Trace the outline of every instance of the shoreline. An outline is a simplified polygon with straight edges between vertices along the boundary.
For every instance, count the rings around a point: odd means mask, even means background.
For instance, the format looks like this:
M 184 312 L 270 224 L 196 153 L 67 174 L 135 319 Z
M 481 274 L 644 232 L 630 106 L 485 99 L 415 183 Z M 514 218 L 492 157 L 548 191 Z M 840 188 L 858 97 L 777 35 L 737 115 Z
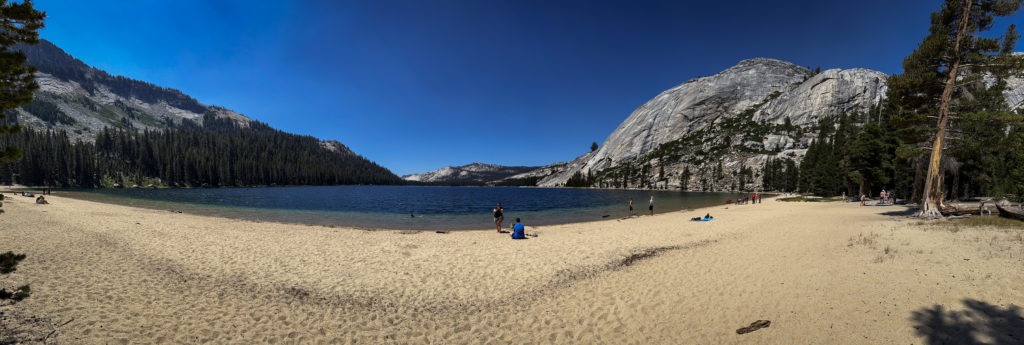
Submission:
M 247 206 L 219 205 L 173 201 L 165 201 L 150 199 L 108 195 L 89 191 L 71 189 L 73 190 L 55 190 L 53 195 L 71 198 L 78 200 L 176 213 L 258 222 L 311 226 L 322 226 L 334 228 L 352 228 L 381 231 L 484 231 L 493 228 L 486 225 L 470 228 L 429 228 L 373 226 L 364 225 L 306 222 L 299 220 L 302 216 L 293 216 L 297 220 L 280 219 L 290 217 L 286 214 L 313 214 L 317 213 L 358 215 L 365 218 L 386 217 L 393 217 L 397 220 L 405 220 L 407 214 L 378 212 L 263 208 Z M 533 227 L 545 227 L 569 225 L 573 224 L 631 219 L 626 215 L 610 216 L 614 213 L 608 213 L 609 217 L 602 217 L 598 219 L 583 217 L 563 222 L 541 223 Z M 417 214 L 418 217 L 434 217 L 433 222 L 441 222 L 440 218 L 451 217 L 480 217 L 483 225 L 489 218 L 486 214 L 466 213 L 453 213 L 451 214 Z M 523 211 L 527 213 L 565 213 L 584 212 L 606 208 L 609 206 L 594 206 L 592 207 Z M 746 206 L 735 204 L 725 204 L 724 200 L 719 204 L 712 204 L 696 207 L 687 207 L 659 212 L 656 206 L 655 214 L 685 212 L 720 206 Z M 648 217 L 647 211 L 641 203 L 637 203 L 633 218 Z M 261 219 L 256 215 L 261 212 L 269 212 L 277 215 L 266 219 Z M 507 217 L 502 229 L 512 227 L 515 217 Z M 767 198 L 773 198 L 782 194 L 772 194 Z M 223 214 L 227 213 L 238 212 L 234 214 Z M 722 192 L 708 192 L 726 194 Z
M 1024 237 L 1021 230 L 978 228 L 946 230 L 941 222 L 921 222 L 894 215 L 904 207 L 860 207 L 850 203 L 789 203 L 769 199 L 752 207 L 720 206 L 627 219 L 605 220 L 535 228 L 540 237 L 516 241 L 488 230 L 437 233 L 424 231 L 379 231 L 257 222 L 175 213 L 71 199 L 54 195 L 50 205 L 34 205 L 28 197 L 4 201 L 0 224 L 0 250 L 27 254 L 17 271 L 4 277 L 4 284 L 31 284 L 32 296 L 16 305 L 0 305 L 0 326 L 35 315 L 61 324 L 51 341 L 73 344 L 136 343 L 633 343 L 666 344 L 695 343 L 738 344 L 791 343 L 919 343 L 945 336 L 957 343 L 974 334 L 1024 337 L 1024 331 L 1000 325 L 1001 317 L 1021 316 L 1024 294 Z M 968 312 L 975 328 L 970 335 L 947 334 L 948 330 L 930 327 L 933 313 L 948 322 Z M 735 330 L 761 318 L 773 322 L 770 327 L 740 336 Z M 710 222 L 689 222 L 688 218 L 710 212 L 716 219 Z M 49 327 L 23 328 L 49 334 Z

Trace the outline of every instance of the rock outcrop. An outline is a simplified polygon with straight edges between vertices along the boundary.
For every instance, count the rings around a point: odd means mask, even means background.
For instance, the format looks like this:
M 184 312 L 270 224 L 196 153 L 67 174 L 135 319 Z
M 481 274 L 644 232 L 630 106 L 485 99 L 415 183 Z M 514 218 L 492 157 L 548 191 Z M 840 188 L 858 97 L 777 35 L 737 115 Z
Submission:
M 558 163 L 519 175 L 539 177 L 538 186 L 552 187 L 564 185 L 572 176 L 594 175 L 598 186 L 661 188 L 677 188 L 684 182 L 690 188 L 726 189 L 725 185 L 700 185 L 715 170 L 727 178 L 744 168 L 760 169 L 768 158 L 788 158 L 799 162 L 816 136 L 819 122 L 843 114 L 861 113 L 870 118 L 872 109 L 881 103 L 887 90 L 885 73 L 862 68 L 825 70 L 819 73 L 787 62 L 771 59 L 757 58 L 744 61 L 713 76 L 693 79 L 660 94 L 635 110 L 604 142 L 596 152 L 588 152 L 567 163 Z M 1006 102 L 1013 109 L 1024 109 L 1024 78 L 1011 77 L 1007 81 Z M 692 173 L 687 181 L 680 181 L 686 168 Z
M 220 120 L 227 119 L 239 127 L 247 127 L 253 122 L 250 118 L 226 108 L 202 104 L 193 98 L 179 91 L 120 76 L 113 76 L 104 71 L 91 67 L 71 56 L 49 41 L 42 40 L 36 45 L 18 46 L 28 57 L 27 63 L 37 68 L 36 78 L 40 88 L 35 92 L 34 103 L 9 112 L 20 124 L 35 128 L 66 131 L 73 139 L 94 140 L 96 132 L 104 127 L 117 127 L 136 130 L 169 128 L 183 125 L 183 120 L 202 127 L 206 116 Z
M 413 182 L 455 184 L 483 184 L 493 181 L 504 180 L 512 176 L 526 172 L 538 170 L 538 167 L 522 166 L 504 166 L 491 164 L 487 164 L 475 162 L 467 165 L 454 167 L 448 166 L 429 172 L 402 176 L 402 179 Z
M 774 59 L 757 58 L 742 61 L 735 66 L 712 76 L 693 79 L 660 94 L 637 109 L 609 136 L 597 151 L 578 157 L 557 172 L 546 176 L 538 184 L 542 186 L 559 186 L 577 172 L 596 173 L 628 165 L 639 169 L 644 166 L 657 167 L 660 173 L 650 178 L 663 181 L 661 186 L 678 185 L 661 176 L 660 169 L 664 169 L 670 176 L 678 173 L 685 166 L 694 166 L 694 171 L 702 171 L 702 160 L 722 161 L 725 170 L 732 171 L 741 166 L 759 165 L 768 157 L 776 156 L 801 157 L 814 134 L 806 130 L 783 130 L 790 128 L 812 128 L 822 118 L 848 112 L 865 112 L 880 101 L 885 93 L 885 74 L 867 69 L 829 70 L 818 73 L 794 64 Z M 652 180 L 648 185 L 660 186 Z M 723 150 L 722 146 L 736 148 Z

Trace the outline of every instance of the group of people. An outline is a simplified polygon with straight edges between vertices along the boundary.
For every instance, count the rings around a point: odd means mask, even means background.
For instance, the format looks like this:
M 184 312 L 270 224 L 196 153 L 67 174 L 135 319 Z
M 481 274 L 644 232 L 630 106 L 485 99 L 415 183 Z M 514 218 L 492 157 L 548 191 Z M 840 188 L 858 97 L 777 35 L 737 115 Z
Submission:
M 501 203 L 497 203 L 495 208 L 492 210 L 497 233 L 502 233 L 502 224 L 504 220 L 504 210 L 501 205 Z M 520 218 L 517 217 L 512 227 L 511 236 L 514 239 L 526 239 L 525 231 L 525 227 L 522 223 Z M 648 208 L 651 216 L 653 214 L 654 205 L 653 202 L 653 194 L 649 200 L 649 204 Z M 629 216 L 633 217 L 633 200 L 629 199 Z
M 525 231 L 525 227 L 522 223 L 520 218 L 517 217 L 512 227 L 511 236 L 512 239 L 526 239 Z M 502 224 L 504 219 L 503 215 L 504 211 L 500 203 L 497 203 L 496 207 L 492 211 L 494 216 L 494 220 L 496 227 L 497 233 L 502 233 Z
M 873 205 L 895 205 L 895 192 L 882 189 L 879 194 L 879 202 Z M 864 194 L 861 194 L 860 199 L 860 206 L 867 206 L 866 201 L 868 200 L 868 196 Z
M 628 205 L 629 209 L 629 217 L 631 217 L 634 215 L 633 212 L 634 210 L 633 205 L 633 201 L 631 198 Z M 651 195 L 649 201 L 649 209 L 650 215 L 653 215 L 653 210 L 654 206 L 653 205 L 653 195 Z
M 880 203 L 882 204 L 886 204 L 891 205 L 895 203 L 894 196 L 895 195 L 892 191 L 882 190 L 880 193 Z
M 746 195 L 741 199 L 736 200 L 735 204 L 744 204 L 751 203 L 749 204 L 761 203 L 763 195 L 759 193 L 755 193 L 748 196 Z M 733 204 L 732 199 L 727 199 L 725 204 Z

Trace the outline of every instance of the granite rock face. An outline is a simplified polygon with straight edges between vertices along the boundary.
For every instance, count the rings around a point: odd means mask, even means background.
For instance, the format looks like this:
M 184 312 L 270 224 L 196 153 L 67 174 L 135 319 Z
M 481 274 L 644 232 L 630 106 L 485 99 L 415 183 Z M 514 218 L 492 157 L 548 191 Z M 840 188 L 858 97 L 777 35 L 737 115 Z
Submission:
M 698 132 L 709 136 L 705 143 L 718 139 L 717 127 L 731 124 L 730 119 L 746 112 L 754 123 L 786 124 L 799 127 L 811 127 L 824 117 L 852 111 L 866 111 L 881 100 L 885 93 L 885 74 L 867 69 L 829 70 L 818 73 L 794 64 L 774 59 L 758 58 L 742 61 L 735 66 L 713 76 L 694 79 L 666 91 L 635 110 L 605 141 L 598 151 L 581 156 L 568 163 L 566 168 L 541 180 L 539 184 L 543 186 L 559 186 L 577 171 L 591 170 L 595 172 L 629 163 L 639 165 L 665 166 L 665 171 L 675 172 L 685 166 L 702 164 L 689 162 L 671 162 L 645 157 L 660 146 Z M 733 145 L 742 145 L 753 151 L 759 150 L 796 157 L 802 156 L 813 135 L 789 135 L 769 134 L 757 141 L 744 141 L 742 137 L 728 138 Z M 760 164 L 768 155 L 764 154 L 757 157 L 746 155 L 723 157 L 725 167 Z M 691 147 L 696 151 L 704 147 Z
M 557 163 L 523 175 L 543 176 L 537 185 L 549 187 L 560 186 L 576 173 L 593 172 L 603 186 L 659 188 L 678 188 L 683 182 L 690 188 L 700 188 L 697 182 L 709 176 L 713 164 L 720 164 L 726 178 L 745 167 L 759 170 L 768 158 L 788 158 L 799 162 L 816 136 L 818 121 L 846 113 L 867 114 L 882 101 L 887 90 L 885 73 L 861 68 L 828 70 L 818 73 L 784 61 L 762 58 L 741 61 L 735 66 L 712 76 L 693 79 L 660 94 L 635 110 L 604 142 L 596 152 L 589 152 L 566 163 Z M 1011 77 L 1007 80 L 1006 101 L 1012 109 L 1024 108 L 1024 78 Z M 642 181 L 616 185 L 614 176 L 621 176 L 622 170 L 635 172 L 644 168 Z M 678 176 L 688 167 L 693 176 L 687 181 L 680 181 Z M 712 189 L 725 189 L 729 186 L 704 185 Z M 619 175 L 607 173 L 619 169 Z
M 637 109 L 606 139 L 597 152 L 589 157 L 584 164 L 589 169 L 602 169 L 652 150 L 660 144 L 677 138 L 686 133 L 712 125 L 722 117 L 737 113 L 762 100 L 774 92 L 783 92 L 814 74 L 809 69 L 778 60 L 758 58 L 742 61 L 735 66 L 713 76 L 694 79 L 660 94 Z M 566 179 L 575 171 L 567 172 Z
M 403 180 L 415 182 L 455 184 L 484 184 L 491 181 L 504 180 L 511 176 L 538 169 L 538 167 L 522 166 L 504 166 L 491 164 L 487 164 L 474 162 L 470 164 L 462 166 L 448 166 L 429 172 L 402 176 Z
M 66 131 L 73 140 L 94 141 L 97 131 L 105 127 L 131 128 L 136 130 L 161 129 L 181 125 L 183 121 L 190 121 L 202 127 L 204 116 L 209 115 L 216 119 L 227 119 L 239 127 L 248 127 L 252 120 L 244 115 L 222 107 L 203 104 L 178 90 L 163 87 L 119 76 L 113 76 L 104 71 L 91 67 L 71 56 L 55 45 L 45 40 L 40 40 L 39 44 L 28 46 L 18 46 L 27 56 L 29 64 L 37 67 L 36 80 L 40 87 L 34 94 L 34 104 L 13 110 L 13 115 L 20 124 L 35 128 Z
M 754 114 L 754 120 L 778 124 L 783 124 L 787 118 L 795 126 L 814 126 L 824 117 L 859 111 L 866 111 L 869 107 L 879 104 L 886 92 L 886 75 L 880 72 L 866 69 L 856 68 L 844 70 L 836 69 L 824 71 L 799 84 L 768 103 Z
M 1004 91 L 1004 96 L 1007 103 L 1012 109 L 1019 109 L 1024 108 L 1024 78 L 1015 77 L 1011 77 L 1006 80 L 1007 84 L 1007 90 Z

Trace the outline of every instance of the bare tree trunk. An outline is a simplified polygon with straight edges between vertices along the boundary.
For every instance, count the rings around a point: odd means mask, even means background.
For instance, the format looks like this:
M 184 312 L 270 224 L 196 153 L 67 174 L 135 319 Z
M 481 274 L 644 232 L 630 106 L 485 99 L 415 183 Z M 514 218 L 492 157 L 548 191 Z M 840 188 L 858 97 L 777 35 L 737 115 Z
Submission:
M 964 8 L 954 44 L 953 59 L 940 101 L 938 128 L 929 160 L 929 166 L 926 176 L 923 197 L 917 216 L 925 218 L 941 218 L 941 205 L 942 199 L 940 174 L 942 153 L 947 126 L 949 122 L 952 97 L 960 65 L 960 54 L 959 47 L 962 39 L 967 29 L 967 25 L 969 20 L 972 1 L 965 1 L 966 4 Z
M 912 188 L 911 202 L 918 203 L 921 201 L 922 187 L 922 174 L 923 176 L 922 167 L 922 157 L 918 157 L 913 159 L 913 165 L 915 172 Z

